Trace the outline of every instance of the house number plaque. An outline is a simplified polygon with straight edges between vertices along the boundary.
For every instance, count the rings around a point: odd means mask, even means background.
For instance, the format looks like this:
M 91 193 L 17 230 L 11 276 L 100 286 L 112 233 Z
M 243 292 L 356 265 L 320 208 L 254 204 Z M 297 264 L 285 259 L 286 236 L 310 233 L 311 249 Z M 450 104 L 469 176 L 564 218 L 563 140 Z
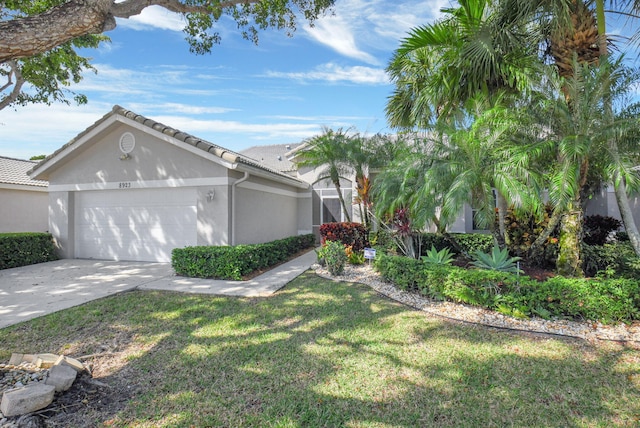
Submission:
M 119 186 L 120 189 L 131 188 L 131 182 L 121 182 L 120 181 Z

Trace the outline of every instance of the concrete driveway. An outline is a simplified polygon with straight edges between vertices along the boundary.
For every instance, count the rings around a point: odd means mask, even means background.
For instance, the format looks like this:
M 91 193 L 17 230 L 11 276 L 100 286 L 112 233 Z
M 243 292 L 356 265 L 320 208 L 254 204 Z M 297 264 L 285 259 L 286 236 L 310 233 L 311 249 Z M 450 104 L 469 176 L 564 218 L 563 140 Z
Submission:
M 174 275 L 170 264 L 160 263 L 102 261 L 88 260 L 65 259 L 0 271 L 0 328 L 74 306 L 119 292 L 131 290 L 157 280 Z
M 314 251 L 310 251 L 249 281 L 232 281 L 177 277 L 169 263 L 99 261 L 93 260 L 67 259 L 10 269 L 0 270 L 0 329 L 11 325 L 117 293 L 135 289 L 162 290 L 193 293 L 248 297 L 261 297 L 271 295 L 309 268 L 318 259 Z

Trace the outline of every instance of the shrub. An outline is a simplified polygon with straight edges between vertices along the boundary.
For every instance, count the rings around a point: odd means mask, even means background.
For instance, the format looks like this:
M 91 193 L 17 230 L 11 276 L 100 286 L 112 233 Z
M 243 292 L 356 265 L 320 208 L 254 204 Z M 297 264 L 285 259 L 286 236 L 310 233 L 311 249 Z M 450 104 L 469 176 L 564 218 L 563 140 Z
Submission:
M 477 250 L 489 252 L 494 244 L 492 235 L 488 234 L 474 233 L 452 233 L 451 236 L 468 255 Z M 438 251 L 447 248 L 457 255 L 458 253 L 446 237 L 440 234 L 426 233 L 421 235 L 419 239 L 420 251 L 421 254 L 426 254 L 429 249 L 433 247 Z
M 344 271 L 344 267 L 347 261 L 347 256 L 344 245 L 340 242 L 334 241 L 325 241 L 322 247 L 321 252 L 323 258 L 330 274 L 334 276 L 340 275 Z
M 398 248 L 395 240 L 390 230 L 386 228 L 382 228 L 374 232 L 370 232 L 369 237 L 370 245 L 385 253 L 397 253 Z
M 614 232 L 618 230 L 622 225 L 621 221 L 609 216 L 591 215 L 584 218 L 584 233 L 583 242 L 588 245 L 603 245 L 607 242 L 607 238 Z
M 400 289 L 415 290 L 424 295 L 433 298 L 445 299 L 485 307 L 511 316 L 520 317 L 539 316 L 545 318 L 557 317 L 607 322 L 629 322 L 640 319 L 640 282 L 632 279 L 572 279 L 558 276 L 541 283 L 526 276 L 518 276 L 513 273 L 482 270 L 469 270 L 455 266 L 429 265 L 404 257 L 382 255 L 375 260 L 374 265 L 384 279 L 395 283 Z
M 202 246 L 179 248 L 174 249 L 172 253 L 172 266 L 177 274 L 190 277 L 240 280 L 244 276 L 257 270 L 267 268 L 286 260 L 292 255 L 304 249 L 312 247 L 315 242 L 314 234 L 307 234 L 283 239 L 261 244 L 229 246 Z
M 468 233 L 464 234 L 460 233 L 461 234 L 451 234 L 456 240 L 460 246 L 466 253 L 470 254 L 476 251 L 490 252 L 494 244 L 494 240 L 492 234 L 472 233 Z
M 611 271 L 620 276 L 631 278 L 640 279 L 640 260 L 635 253 L 629 241 L 625 242 L 615 242 L 610 244 L 600 245 L 583 245 L 582 250 L 583 268 L 587 276 L 594 276 L 607 271 Z
M 512 209 L 508 209 L 505 218 L 505 231 L 507 235 L 509 244 L 509 251 L 517 256 L 523 257 L 527 255 L 532 244 L 547 226 L 553 211 L 553 206 L 547 203 L 542 218 L 537 218 L 533 215 L 529 214 L 518 214 Z M 557 241 L 559 234 L 559 230 L 556 226 L 546 245 L 552 245 Z M 537 261 L 539 265 L 549 265 L 549 260 L 552 266 L 555 266 L 555 258 L 548 260 L 546 258 Z
M 351 246 L 354 251 L 360 251 L 369 246 L 368 237 L 368 233 L 364 225 L 360 223 L 351 222 L 342 222 L 338 223 L 325 223 L 320 226 L 320 234 L 322 242 L 329 241 L 335 241 L 340 242 L 345 246 Z
M 4 269 L 23 266 L 50 261 L 58 259 L 52 235 L 48 233 L 6 233 L 0 235 L 0 269 Z
M 346 248 L 345 246 L 345 253 L 347 257 L 348 262 L 353 265 L 360 265 L 364 264 L 365 260 L 364 253 L 363 251 L 353 251 L 352 247 L 351 246 L 347 246 Z

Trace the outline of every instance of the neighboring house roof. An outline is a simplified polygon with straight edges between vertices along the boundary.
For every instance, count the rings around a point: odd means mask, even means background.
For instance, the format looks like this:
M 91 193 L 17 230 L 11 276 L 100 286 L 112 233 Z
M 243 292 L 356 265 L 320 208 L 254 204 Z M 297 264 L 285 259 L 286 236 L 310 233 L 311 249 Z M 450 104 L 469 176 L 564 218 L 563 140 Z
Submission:
M 48 181 L 37 180 L 31 179 L 26 173 L 35 166 L 38 162 L 23 160 L 0 156 L 0 184 L 16 185 L 21 186 L 48 187 Z
M 44 171 L 53 160 L 64 152 L 69 148 L 77 144 L 82 144 L 87 136 L 106 122 L 111 119 L 121 117 L 135 122 L 145 127 L 190 145 L 205 152 L 212 154 L 222 160 L 232 164 L 240 164 L 266 172 L 269 175 L 273 175 L 295 181 L 298 185 L 307 184 L 302 181 L 278 170 L 248 157 L 209 142 L 187 133 L 165 125 L 161 123 L 143 116 L 117 105 L 115 105 L 110 112 L 83 131 L 70 141 L 52 154 L 48 156 L 35 167 L 28 172 L 30 175 L 34 173 L 38 175 Z
M 296 171 L 296 165 L 287 157 L 287 153 L 292 150 L 293 145 L 287 144 L 278 144 L 276 145 L 254 146 L 239 152 L 243 155 L 253 159 L 268 168 L 285 173 L 291 173 Z

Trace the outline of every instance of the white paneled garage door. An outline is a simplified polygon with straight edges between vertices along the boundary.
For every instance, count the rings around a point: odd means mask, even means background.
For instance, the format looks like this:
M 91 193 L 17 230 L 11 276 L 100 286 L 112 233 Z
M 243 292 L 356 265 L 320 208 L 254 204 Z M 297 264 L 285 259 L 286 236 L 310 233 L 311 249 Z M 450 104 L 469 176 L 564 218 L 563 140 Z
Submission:
M 75 228 L 75 253 L 77 258 L 89 258 L 110 260 L 149 261 L 170 262 L 172 248 L 196 245 L 197 237 L 196 189 L 164 188 L 162 189 L 134 189 L 86 191 L 76 193 Z

